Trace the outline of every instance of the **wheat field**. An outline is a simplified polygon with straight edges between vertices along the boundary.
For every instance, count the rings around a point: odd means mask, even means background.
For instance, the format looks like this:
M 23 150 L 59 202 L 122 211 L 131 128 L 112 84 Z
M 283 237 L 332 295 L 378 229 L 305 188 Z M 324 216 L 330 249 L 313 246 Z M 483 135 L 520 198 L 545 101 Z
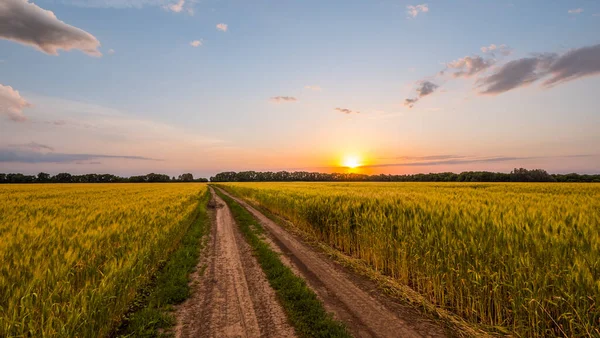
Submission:
M 600 185 L 592 184 L 419 183 L 227 183 L 221 185 L 229 191 L 289 220 L 316 239 L 365 262 L 374 269 L 392 277 L 422 294 L 430 301 L 489 331 L 528 337 L 566 336 L 571 337 L 600 336 Z
M 205 184 L 74 184 L 40 185 L 0 185 L 0 318 L 0 336 L 71 337 L 106 337 L 127 310 L 136 293 L 176 247 L 196 215 L 200 198 L 207 190 Z

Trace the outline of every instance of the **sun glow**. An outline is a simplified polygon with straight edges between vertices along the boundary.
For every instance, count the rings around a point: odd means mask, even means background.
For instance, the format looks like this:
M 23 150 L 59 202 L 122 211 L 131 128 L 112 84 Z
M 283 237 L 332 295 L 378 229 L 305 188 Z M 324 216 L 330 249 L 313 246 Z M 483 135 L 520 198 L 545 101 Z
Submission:
M 361 165 L 360 160 L 358 157 L 354 156 L 348 156 L 344 158 L 343 162 L 343 166 L 353 169 L 358 167 Z

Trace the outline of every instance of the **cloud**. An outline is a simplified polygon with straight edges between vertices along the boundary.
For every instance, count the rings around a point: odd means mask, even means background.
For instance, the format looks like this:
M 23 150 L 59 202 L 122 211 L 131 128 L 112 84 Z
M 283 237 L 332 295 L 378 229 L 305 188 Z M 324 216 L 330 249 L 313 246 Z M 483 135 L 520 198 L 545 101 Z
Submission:
M 409 5 L 405 8 L 407 8 L 407 13 L 410 17 L 414 18 L 420 13 L 425 13 L 429 11 L 428 5 L 426 4 L 419 4 L 421 5 L 412 6 L 414 5 Z
M 418 85 L 419 85 L 416 90 L 418 95 L 417 97 L 411 99 L 409 98 L 405 99 L 404 105 L 409 107 L 412 108 L 414 104 L 418 101 L 423 97 L 427 96 L 433 93 L 439 86 L 436 84 L 427 80 L 425 80 L 418 83 Z
M 571 14 L 579 14 L 583 12 L 584 10 L 581 8 L 575 8 L 577 9 L 572 9 L 568 10 L 568 13 Z
M 544 86 L 552 86 L 561 83 L 577 79 L 582 77 L 599 74 L 600 72 L 600 43 L 598 45 L 580 48 L 571 50 L 561 56 L 552 63 L 548 70 L 551 75 L 551 77 L 544 82 Z
M 366 165 L 360 167 L 365 168 L 392 167 L 405 167 L 428 166 L 453 165 L 461 164 L 484 163 L 493 163 L 502 162 L 519 161 L 550 158 L 562 158 L 585 157 L 595 156 L 586 154 L 584 155 L 547 156 L 528 156 L 524 157 L 508 156 L 484 157 L 473 157 L 463 156 L 445 155 L 435 156 L 417 157 L 411 158 L 415 160 L 413 161 L 398 163 L 390 163 Z M 428 158 L 432 160 L 422 160 Z
M 195 40 L 188 43 L 193 47 L 198 47 L 203 45 L 201 44 L 203 44 L 201 40 Z
M 109 49 L 107 53 L 110 55 L 114 54 L 115 52 L 115 50 L 113 49 Z
M 280 103 L 290 102 L 294 102 L 298 101 L 298 99 L 294 97 L 286 96 L 277 96 L 275 97 L 271 97 L 270 100 L 271 102 Z
M 64 120 L 55 120 L 50 122 L 51 123 L 58 126 L 62 126 L 67 124 L 68 123 Z
M 7 146 L 13 148 L 26 149 L 36 151 L 41 151 L 45 150 L 54 151 L 54 148 L 51 147 L 47 145 L 42 144 L 35 142 L 29 142 L 31 143 L 23 144 L 10 144 Z
M 217 30 L 225 32 L 227 32 L 228 28 L 228 25 L 224 23 L 220 23 L 216 25 Z
M 23 109 L 31 106 L 31 104 L 21 97 L 18 91 L 13 89 L 11 86 L 5 86 L 0 83 L 0 114 L 4 114 L 11 120 L 17 122 L 23 122 L 27 120 L 27 117 L 23 115 Z
M 91 56 L 99 57 L 102 55 L 98 49 L 100 45 L 99 41 L 91 34 L 83 30 L 60 21 L 51 11 L 45 10 L 32 3 L 27 0 L 1 0 L 4 2 L 0 5 L 0 38 L 31 46 L 47 54 L 54 55 L 58 55 L 58 50 L 61 49 L 68 51 L 72 49 L 78 49 Z
M 479 81 L 481 85 L 486 87 L 480 94 L 499 94 L 520 87 L 530 84 L 543 78 L 550 77 L 542 83 L 545 87 L 549 87 L 584 77 L 600 74 L 600 45 L 584 47 L 571 50 L 559 56 L 555 54 L 539 54 L 509 62 L 500 68 L 496 73 L 484 78 Z
M 68 163 L 80 161 L 87 161 L 104 158 L 107 159 L 124 159 L 135 160 L 158 161 L 162 161 L 162 160 L 139 156 L 106 155 L 104 154 L 82 154 L 60 153 L 56 153 L 52 152 L 44 153 L 33 151 L 29 151 L 19 150 L 15 151 L 7 149 L 0 149 L 0 162 L 31 163 Z
M 357 114 L 361 113 L 359 111 L 355 111 L 345 108 L 338 108 L 340 107 L 333 109 L 336 111 L 341 112 L 345 114 Z
M 600 13 L 595 13 L 591 15 L 594 17 L 600 17 Z
M 483 53 L 489 53 L 493 55 L 497 52 L 504 56 L 508 56 L 512 53 L 512 49 L 506 45 L 504 44 L 498 45 L 492 44 L 488 46 L 484 46 L 480 48 Z
M 470 77 L 487 69 L 492 66 L 496 61 L 492 59 L 484 59 L 479 56 L 466 56 L 466 57 L 453 61 L 447 64 L 447 69 L 459 70 L 451 74 L 455 77 Z
M 523 58 L 509 62 L 501 67 L 498 72 L 480 80 L 481 84 L 488 87 L 480 93 L 482 94 L 491 94 L 493 95 L 505 92 L 518 87 L 525 86 L 539 79 L 538 69 L 539 61 L 535 56 L 530 58 Z
M 303 88 L 315 91 L 320 91 L 323 89 L 320 86 L 316 85 L 308 85 Z
M 185 3 L 185 0 L 180 0 L 176 2 L 166 5 L 162 8 L 164 8 L 167 10 L 178 13 L 182 11 L 184 7 Z
M 440 160 L 457 159 L 461 159 L 466 158 L 466 156 L 456 155 L 432 155 L 428 156 L 401 156 L 394 159 L 403 160 L 421 161 Z

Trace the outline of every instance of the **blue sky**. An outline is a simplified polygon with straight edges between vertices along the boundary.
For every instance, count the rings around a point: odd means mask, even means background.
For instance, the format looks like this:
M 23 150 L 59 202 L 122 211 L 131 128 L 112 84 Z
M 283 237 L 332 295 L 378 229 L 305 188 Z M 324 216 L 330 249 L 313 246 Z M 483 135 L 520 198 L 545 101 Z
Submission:
M 600 44 L 600 3 L 593 1 L 271 1 L 57 0 L 38 0 L 29 2 L 54 13 L 60 21 L 89 33 L 99 42 L 100 57 L 74 49 L 51 55 L 15 38 L 22 33 L 11 27 L 0 27 L 0 86 L 14 90 L 29 106 L 18 106 L 20 122 L 0 114 L 0 172 L 109 172 L 127 175 L 158 171 L 172 174 L 187 171 L 206 176 L 222 170 L 270 170 L 287 169 L 336 170 L 346 156 L 357 156 L 370 172 L 398 173 L 476 170 L 508 171 L 514 167 L 542 167 L 551 172 L 600 172 L 599 62 L 596 50 L 582 50 Z M 532 53 L 556 53 L 552 75 L 570 50 L 592 58 L 591 64 L 568 66 L 584 72 L 546 89 L 542 82 L 555 74 L 495 95 L 481 95 L 481 81 L 498 72 L 509 62 L 532 57 Z M 466 56 L 480 58 L 490 65 L 468 77 L 448 75 L 449 64 Z M 411 109 L 404 99 L 418 97 L 417 90 L 426 80 L 437 86 L 433 93 L 423 95 Z M 451 156 L 468 160 L 434 164 L 427 156 Z M 33 161 L 6 155 L 35 152 Z M 52 163 L 53 154 L 89 155 L 89 159 L 60 156 Z M 492 53 L 480 49 L 494 44 L 498 48 Z M 227 31 L 217 30 L 217 24 L 227 24 Z M 295 100 L 273 100 L 277 97 L 289 97 Z M 196 47 L 189 44 L 197 40 L 202 44 Z M 35 161 L 37 155 L 49 160 Z M 38 20 L 34 14 L 24 19 Z

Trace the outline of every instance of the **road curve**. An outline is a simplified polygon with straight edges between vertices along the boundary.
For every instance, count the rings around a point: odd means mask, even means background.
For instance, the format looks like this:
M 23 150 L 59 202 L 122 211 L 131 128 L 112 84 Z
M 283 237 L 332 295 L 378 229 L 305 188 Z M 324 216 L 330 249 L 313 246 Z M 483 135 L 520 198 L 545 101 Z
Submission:
M 365 287 L 365 283 L 352 282 L 357 278 L 308 245 L 281 227 L 244 201 L 220 189 L 224 193 L 231 197 L 254 215 L 268 232 L 272 241 L 285 256 L 284 263 L 291 264 L 294 271 L 300 274 L 323 301 L 328 311 L 332 311 L 337 319 L 345 323 L 355 337 L 447 337 L 443 328 L 430 320 L 424 318 L 413 309 L 396 303 L 392 304 L 390 300 L 383 301 L 381 295 L 375 296 L 377 292 L 372 285 Z
M 251 249 L 240 233 L 229 209 L 223 200 L 211 189 L 212 197 L 211 205 L 215 209 L 210 241 L 202 254 L 197 270 L 192 276 L 193 289 L 191 297 L 176 309 L 177 325 L 175 329 L 176 337 L 295 337 L 294 330 L 290 325 L 284 312 L 258 263 L 252 254 Z

